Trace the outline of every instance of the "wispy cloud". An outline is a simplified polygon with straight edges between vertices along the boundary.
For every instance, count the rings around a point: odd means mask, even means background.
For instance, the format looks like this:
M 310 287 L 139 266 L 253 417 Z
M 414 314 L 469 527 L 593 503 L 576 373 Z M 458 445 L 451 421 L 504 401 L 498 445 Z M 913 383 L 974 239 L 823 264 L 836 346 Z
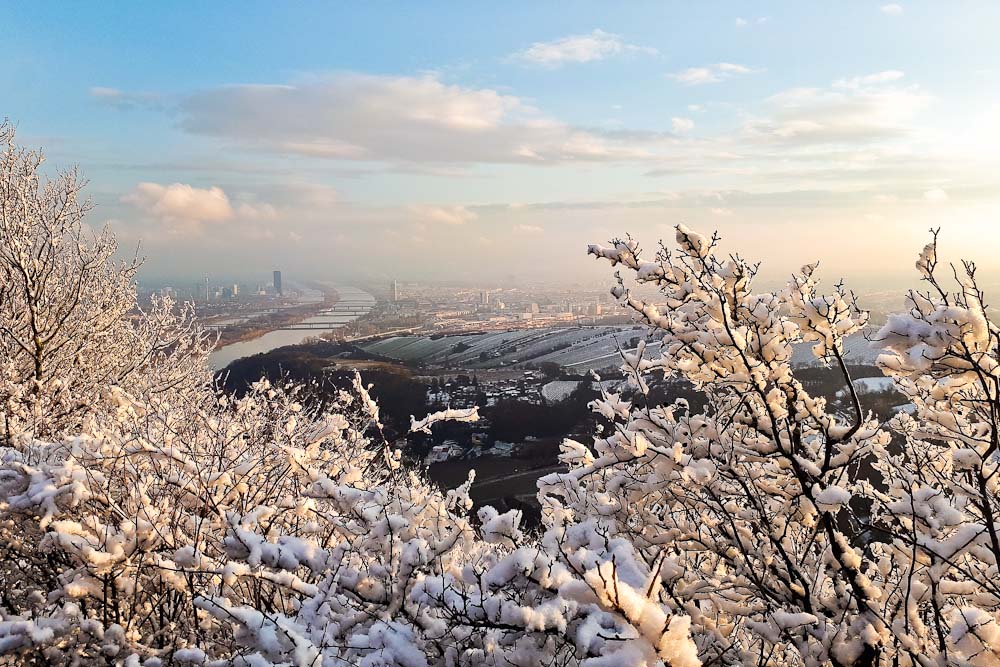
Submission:
M 904 72 L 896 70 L 887 70 L 867 75 L 838 80 L 833 83 L 835 87 L 855 89 L 863 87 L 889 83 L 900 80 L 905 76 Z
M 851 144 L 864 143 L 902 136 L 912 129 L 911 122 L 919 111 L 929 103 L 929 96 L 915 87 L 888 86 L 903 76 L 901 72 L 889 71 L 835 82 L 831 88 L 801 88 L 789 89 L 771 97 L 766 101 L 765 108 L 771 113 L 765 118 L 758 118 L 747 121 L 743 128 L 743 136 L 750 141 L 805 145 L 812 144 Z
M 477 214 L 464 206 L 440 206 L 420 204 L 409 205 L 409 210 L 420 222 L 449 225 L 462 225 L 478 218 Z
M 720 82 L 737 76 L 751 73 L 756 70 L 744 65 L 724 62 L 704 66 L 688 68 L 668 75 L 672 79 L 684 85 L 697 85 Z
M 880 10 L 883 14 L 891 16 L 899 16 L 904 14 L 904 9 L 902 5 L 895 3 L 891 3 L 889 4 L 885 4 L 880 7 Z
M 527 224 L 516 224 L 513 228 L 513 233 L 521 235 L 540 235 L 544 233 L 544 229 L 540 226 Z
M 89 89 L 90 96 L 103 105 L 122 110 L 127 110 L 139 108 L 158 110 L 164 110 L 167 106 L 167 101 L 161 94 L 149 92 L 138 92 L 128 93 L 117 88 L 96 86 Z
M 432 75 L 416 77 L 392 77 L 357 74 L 344 74 L 277 85 L 236 85 L 213 88 L 183 98 L 179 105 L 180 127 L 193 134 L 211 136 L 265 152 L 342 160 L 411 163 L 428 168 L 446 163 L 523 163 L 550 164 L 568 161 L 611 161 L 640 158 L 644 153 L 643 147 L 603 132 L 574 127 L 547 116 L 518 97 L 487 88 L 472 88 L 447 84 Z
M 735 20 L 735 25 L 739 28 L 744 28 L 749 26 L 752 24 L 759 25 L 763 25 L 769 21 L 769 17 L 759 17 L 755 19 L 749 19 L 742 17 L 737 17 Z
M 671 126 L 674 133 L 682 133 L 691 131 L 695 126 L 694 121 L 689 118 L 683 117 L 673 117 L 671 120 Z
M 656 55 L 657 49 L 626 43 L 621 36 L 597 29 L 589 34 L 573 35 L 546 42 L 536 42 L 525 49 L 510 55 L 507 60 L 549 68 L 554 68 L 571 63 L 583 63 L 601 60 L 611 57 L 626 54 L 641 54 Z

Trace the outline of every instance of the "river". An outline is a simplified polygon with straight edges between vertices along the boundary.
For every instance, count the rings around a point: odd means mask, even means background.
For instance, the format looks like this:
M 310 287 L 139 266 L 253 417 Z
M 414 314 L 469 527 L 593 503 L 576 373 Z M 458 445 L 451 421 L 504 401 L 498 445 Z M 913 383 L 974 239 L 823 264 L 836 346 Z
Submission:
M 304 320 L 304 324 L 320 322 L 332 324 L 328 329 L 302 330 L 275 330 L 254 339 L 230 344 L 216 350 L 209 355 L 209 363 L 213 370 L 221 370 L 237 359 L 269 351 L 275 348 L 302 343 L 305 339 L 317 336 L 343 326 L 361 316 L 355 313 L 349 314 L 324 311 L 315 316 Z M 375 297 L 358 287 L 332 284 L 328 285 L 337 291 L 339 297 L 338 304 L 355 306 L 367 313 L 375 304 Z

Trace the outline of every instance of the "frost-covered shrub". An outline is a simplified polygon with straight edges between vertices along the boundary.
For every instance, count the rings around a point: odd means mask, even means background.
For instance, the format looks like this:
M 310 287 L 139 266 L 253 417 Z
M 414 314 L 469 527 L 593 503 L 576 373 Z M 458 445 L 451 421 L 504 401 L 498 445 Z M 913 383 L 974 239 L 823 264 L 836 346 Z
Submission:
M 232 640 L 227 624 L 214 621 L 197 607 L 199 597 L 255 599 L 263 610 L 293 609 L 308 583 L 290 575 L 270 579 L 260 564 L 270 558 L 305 558 L 297 540 L 317 530 L 316 504 L 307 493 L 314 483 L 338 484 L 358 479 L 379 454 L 369 451 L 364 411 L 350 408 L 348 395 L 342 398 L 345 409 L 322 422 L 304 411 L 291 392 L 260 383 L 245 397 L 229 406 L 212 401 L 176 405 L 160 397 L 139 399 L 116 390 L 117 411 L 93 418 L 85 436 L 6 452 L 2 473 L 5 564 L 12 568 L 7 603 L 18 611 L 0 625 L 0 650 L 40 651 L 50 663 L 137 651 L 146 656 L 188 645 L 214 653 Z M 286 543 L 269 545 L 263 540 L 281 535 Z M 246 565 L 232 559 L 233 554 L 245 557 Z
M 509 664 L 667 665 L 685 667 L 697 664 L 686 615 L 672 615 L 626 543 L 605 541 L 586 527 L 557 528 L 539 540 L 522 534 L 519 513 L 483 509 L 471 520 L 469 483 L 445 492 L 404 468 L 382 438 L 378 407 L 361 381 L 324 404 L 308 401 L 302 386 L 259 383 L 237 401 L 215 391 L 206 362 L 210 342 L 187 310 L 159 301 L 149 313 L 137 310 L 133 280 L 136 264 L 114 264 L 115 241 L 108 231 L 89 238 L 75 173 L 42 184 L 38 175 L 42 155 L 17 149 L 3 126 L 7 148 L 0 160 L 0 399 L 0 664 L 74 665 L 395 666 Z M 414 430 L 428 431 L 438 420 L 477 420 L 476 410 L 446 410 L 412 422 Z
M 753 292 L 756 268 L 737 255 L 717 256 L 718 241 L 678 226 L 675 251 L 663 247 L 647 262 L 631 239 L 589 249 L 660 293 L 656 303 L 639 298 L 619 274 L 611 293 L 664 343 L 654 356 L 643 341 L 622 357 L 635 397 L 604 391 L 592 406 L 608 423 L 590 443 L 564 442 L 561 458 L 569 470 L 539 480 L 543 526 L 538 536 L 522 532 L 519 513 L 483 508 L 470 517 L 472 481 L 444 492 L 401 464 L 382 437 L 378 408 L 361 381 L 324 405 L 308 400 L 305 387 L 259 383 L 237 401 L 215 390 L 205 361 L 210 342 L 187 311 L 164 300 L 145 313 L 135 307 L 134 264 L 115 264 L 113 236 L 86 234 L 75 174 L 40 181 L 41 156 L 15 147 L 8 127 L 0 126 L 7 147 L 0 159 L 0 642 L 0 664 L 318 666 L 580 665 L 587 667 L 803 666 L 982 666 L 1000 664 L 998 451 L 1000 439 L 1000 330 L 989 321 L 973 264 L 963 264 L 954 294 L 939 283 L 936 235 L 916 264 L 929 290 L 907 295 L 907 311 L 893 316 L 872 338 L 884 351 L 878 362 L 915 408 L 881 425 L 866 407 L 843 356 L 843 340 L 866 329 L 868 317 L 845 288 L 819 292 L 815 265 L 806 265 L 781 291 Z M 796 345 L 805 345 L 842 380 L 851 407 L 838 413 L 804 389 L 791 362 Z M 660 374 L 685 380 L 705 392 L 708 408 L 697 414 L 683 401 L 659 406 L 650 400 L 649 379 Z M 476 410 L 446 410 L 412 422 L 413 430 L 428 431 L 438 420 L 477 420 Z
M 214 664 L 476 665 L 502 659 L 511 664 L 563 663 L 696 666 L 685 617 L 673 618 L 645 588 L 649 584 L 627 559 L 628 544 L 606 544 L 584 527 L 536 543 L 519 530 L 520 513 L 481 509 L 477 526 L 467 517 L 469 483 L 445 494 L 399 465 L 398 456 L 368 434 L 378 431 L 377 408 L 359 381 L 322 415 L 302 407 L 296 387 L 280 388 L 261 382 L 239 401 L 178 406 L 145 403 L 119 393 L 117 414 L 107 417 L 107 431 L 95 420 L 87 436 L 23 450 L 9 448 L 0 475 L 0 528 L 5 561 L 14 567 L 0 627 L 0 652 L 48 664 L 133 659 Z M 551 557 L 569 540 L 576 551 L 567 559 Z
M 94 420 L 87 435 L 26 450 L 8 450 L 2 471 L 5 561 L 21 565 L 7 596 L 20 612 L 0 622 L 0 651 L 42 656 L 49 664 L 130 655 L 178 659 L 178 649 L 189 663 L 254 655 L 277 663 L 310 664 L 324 650 L 308 627 L 316 622 L 321 640 L 335 642 L 335 653 L 363 655 L 370 631 L 400 644 L 395 632 L 379 627 L 378 617 L 390 623 L 410 571 L 462 550 L 473 534 L 461 514 L 469 501 L 462 491 L 443 496 L 415 475 L 400 471 L 395 455 L 367 436 L 378 415 L 360 380 L 322 415 L 301 406 L 298 387 L 276 388 L 262 381 L 240 400 L 179 405 L 138 400 L 118 391 L 118 413 Z M 20 541 L 13 538 L 25 524 L 32 529 Z
M 901 415 L 881 425 L 864 408 L 842 354 L 843 339 L 865 327 L 868 316 L 839 284 L 830 295 L 818 292 L 814 265 L 805 266 L 780 292 L 752 292 L 755 267 L 736 255 L 717 256 L 717 241 L 677 226 L 677 251 L 663 247 L 647 262 L 633 240 L 613 241 L 611 247 L 591 246 L 590 253 L 628 271 L 637 283 L 659 288 L 658 304 L 636 297 L 619 273 L 612 294 L 647 323 L 664 342 L 659 354 L 623 353 L 623 370 L 643 396 L 651 373 L 684 377 L 706 393 L 709 405 L 703 414 L 693 414 L 684 403 L 652 405 L 605 392 L 593 407 L 614 425 L 590 447 L 568 440 L 561 455 L 571 471 L 543 479 L 541 495 L 550 529 L 589 530 L 609 543 L 627 544 L 628 557 L 649 580 L 670 613 L 687 614 L 704 664 L 743 665 L 1000 665 L 997 512 L 997 453 L 1000 410 L 1000 330 L 988 321 L 973 265 L 965 264 L 956 294 L 948 293 L 936 279 L 937 239 L 924 249 L 916 266 L 931 289 L 907 295 L 909 311 L 890 318 L 872 343 L 887 349 L 878 362 L 916 405 L 916 417 Z M 793 345 L 804 344 L 842 379 L 853 404 L 847 415 L 829 412 L 825 400 L 805 392 L 791 364 Z
M 192 311 L 188 307 L 177 309 L 169 299 L 155 300 L 147 312 L 137 308 L 134 278 L 139 261 L 116 262 L 117 242 L 108 229 L 93 234 L 83 221 L 91 204 L 80 198 L 83 182 L 74 169 L 46 180 L 42 174 L 43 154 L 16 146 L 12 126 L 0 122 L 0 444 L 10 444 L 15 438 L 32 437 L 52 438 L 79 431 L 86 417 L 100 410 L 108 389 L 114 385 L 134 393 L 183 391 L 212 379 L 204 360 L 213 345 L 206 333 L 194 325 Z

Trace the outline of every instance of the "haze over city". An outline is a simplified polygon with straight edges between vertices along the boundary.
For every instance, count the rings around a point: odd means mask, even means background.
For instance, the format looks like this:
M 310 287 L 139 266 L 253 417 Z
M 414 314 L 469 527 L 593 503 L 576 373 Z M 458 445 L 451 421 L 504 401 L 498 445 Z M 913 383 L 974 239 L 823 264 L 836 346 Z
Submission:
M 302 278 L 441 280 L 592 280 L 605 274 L 584 256 L 586 245 L 629 232 L 650 249 L 680 221 L 702 231 L 720 230 L 727 246 L 765 263 L 765 276 L 785 276 L 805 261 L 821 260 L 827 274 L 874 286 L 906 279 L 931 226 L 940 226 L 948 256 L 972 256 L 991 274 L 1000 267 L 995 253 L 982 252 L 981 240 L 997 241 L 997 42 L 1000 6 L 992 3 L 874 2 L 725 4 L 638 2 L 619 12 L 602 3 L 490 5 L 298 5 L 295 13 L 270 3 L 48 5 L 9 3 L 0 32 L 8 56 L 0 65 L 5 115 L 16 121 L 21 142 L 46 146 L 50 166 L 80 165 L 96 208 L 89 224 L 110 223 L 124 248 L 140 243 L 146 260 L 141 276 L 170 279 L 207 273 L 250 277 L 280 266 Z

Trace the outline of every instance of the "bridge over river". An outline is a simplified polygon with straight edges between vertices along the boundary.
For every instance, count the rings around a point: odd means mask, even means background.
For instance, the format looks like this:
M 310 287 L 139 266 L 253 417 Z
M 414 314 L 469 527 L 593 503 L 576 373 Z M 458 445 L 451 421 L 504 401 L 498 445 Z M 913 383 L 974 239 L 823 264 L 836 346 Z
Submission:
M 216 350 L 210 356 L 210 365 L 218 370 L 223 368 L 236 359 L 264 352 L 283 346 L 299 344 L 306 338 L 337 329 L 369 312 L 374 306 L 376 301 L 374 297 L 359 287 L 329 284 L 338 294 L 340 298 L 335 304 L 300 322 L 283 326 L 254 339 L 230 344 Z M 247 322 L 233 327 L 238 328 L 253 325 Z

